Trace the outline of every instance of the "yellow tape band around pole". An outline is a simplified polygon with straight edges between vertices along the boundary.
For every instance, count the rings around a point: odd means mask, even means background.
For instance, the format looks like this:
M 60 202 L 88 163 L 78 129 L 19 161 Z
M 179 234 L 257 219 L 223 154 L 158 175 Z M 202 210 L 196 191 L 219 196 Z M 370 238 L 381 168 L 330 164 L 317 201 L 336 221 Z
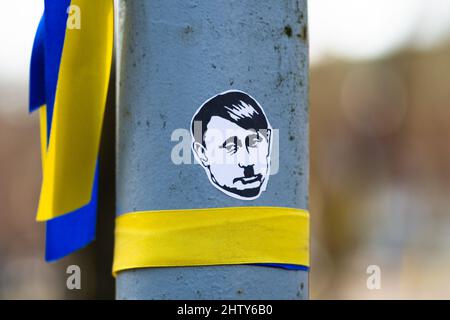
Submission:
M 113 274 L 123 270 L 138 268 L 186 266 L 217 265 L 266 263 L 292 264 L 306 266 L 310 265 L 309 248 L 309 214 L 307 210 L 279 207 L 229 207 L 219 208 L 149 211 L 134 212 L 121 215 L 116 218 Z

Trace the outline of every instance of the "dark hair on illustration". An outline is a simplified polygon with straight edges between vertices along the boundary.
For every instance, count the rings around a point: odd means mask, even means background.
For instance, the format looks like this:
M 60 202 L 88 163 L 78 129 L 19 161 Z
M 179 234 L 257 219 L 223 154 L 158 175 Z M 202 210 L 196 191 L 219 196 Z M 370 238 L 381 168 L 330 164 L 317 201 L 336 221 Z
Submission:
M 204 136 L 207 130 L 207 126 L 213 116 L 218 116 L 236 124 L 241 127 L 248 130 L 252 129 L 258 131 L 263 130 L 262 133 L 266 136 L 269 125 L 267 120 L 261 107 L 253 98 L 241 91 L 229 91 L 215 96 L 203 104 L 194 116 L 191 126 L 191 131 L 195 141 L 202 143 L 204 146 Z M 201 134 L 194 131 L 200 128 L 195 128 L 197 122 L 201 122 Z

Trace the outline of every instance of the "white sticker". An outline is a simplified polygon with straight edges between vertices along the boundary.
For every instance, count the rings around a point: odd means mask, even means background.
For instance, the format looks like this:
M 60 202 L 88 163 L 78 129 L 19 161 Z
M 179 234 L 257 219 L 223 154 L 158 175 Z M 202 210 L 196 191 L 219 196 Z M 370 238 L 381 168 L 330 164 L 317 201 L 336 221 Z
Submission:
M 203 167 L 210 183 L 216 188 L 231 197 L 243 200 L 253 200 L 259 197 L 266 189 L 270 175 L 270 156 L 272 144 L 272 128 L 260 104 L 247 93 L 236 90 L 229 90 L 216 95 L 204 102 L 195 113 L 191 121 L 192 151 L 196 159 Z

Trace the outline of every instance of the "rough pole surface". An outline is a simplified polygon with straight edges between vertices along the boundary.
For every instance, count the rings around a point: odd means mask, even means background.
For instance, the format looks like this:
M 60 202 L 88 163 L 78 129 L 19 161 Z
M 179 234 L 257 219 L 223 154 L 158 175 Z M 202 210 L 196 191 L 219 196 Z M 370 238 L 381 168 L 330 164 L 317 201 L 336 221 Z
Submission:
M 117 211 L 118 215 L 133 211 L 238 206 L 278 206 L 308 209 L 308 52 L 306 0 L 232 0 L 228 1 L 210 0 L 119 0 L 118 39 L 117 40 L 118 73 Z M 171 160 L 171 152 L 176 142 L 171 141 L 172 131 L 181 128 L 189 130 L 191 117 L 200 104 L 213 95 L 231 89 L 238 89 L 250 93 L 263 105 L 273 127 L 279 130 L 279 161 L 278 172 L 270 177 L 269 186 L 262 196 L 253 201 L 244 201 L 222 196 L 218 190 L 205 183 L 205 174 L 199 165 L 175 165 Z M 308 272 L 250 265 L 219 266 L 136 269 L 119 273 L 116 282 L 118 299 L 308 299 Z

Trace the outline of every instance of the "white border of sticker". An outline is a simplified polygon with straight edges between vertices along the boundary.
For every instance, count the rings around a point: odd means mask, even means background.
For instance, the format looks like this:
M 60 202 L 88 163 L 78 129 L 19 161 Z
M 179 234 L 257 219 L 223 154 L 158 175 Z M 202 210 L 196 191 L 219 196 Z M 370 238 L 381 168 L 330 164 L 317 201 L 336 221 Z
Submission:
M 272 147 L 273 141 L 273 129 L 265 112 L 262 106 L 257 99 L 256 100 L 253 96 L 242 90 L 230 89 L 217 94 L 209 98 L 202 103 L 193 114 L 190 124 L 191 142 L 191 151 L 197 161 L 203 168 L 208 178 L 210 183 L 217 189 L 223 193 L 236 199 L 249 201 L 254 200 L 260 197 L 262 193 L 266 191 L 268 182 L 270 177 Z M 269 152 L 267 169 L 267 173 L 259 192 L 257 196 L 251 197 L 244 197 L 228 191 L 224 189 L 219 186 L 212 180 L 211 175 L 208 171 L 208 169 L 202 165 L 202 161 L 198 158 L 197 154 L 194 149 L 195 138 L 192 131 L 193 123 L 194 118 L 206 103 L 220 95 L 222 95 L 231 92 L 235 92 L 242 93 L 249 96 L 251 98 L 257 103 L 261 110 L 268 124 L 268 128 L 271 132 L 271 136 L 269 140 Z

